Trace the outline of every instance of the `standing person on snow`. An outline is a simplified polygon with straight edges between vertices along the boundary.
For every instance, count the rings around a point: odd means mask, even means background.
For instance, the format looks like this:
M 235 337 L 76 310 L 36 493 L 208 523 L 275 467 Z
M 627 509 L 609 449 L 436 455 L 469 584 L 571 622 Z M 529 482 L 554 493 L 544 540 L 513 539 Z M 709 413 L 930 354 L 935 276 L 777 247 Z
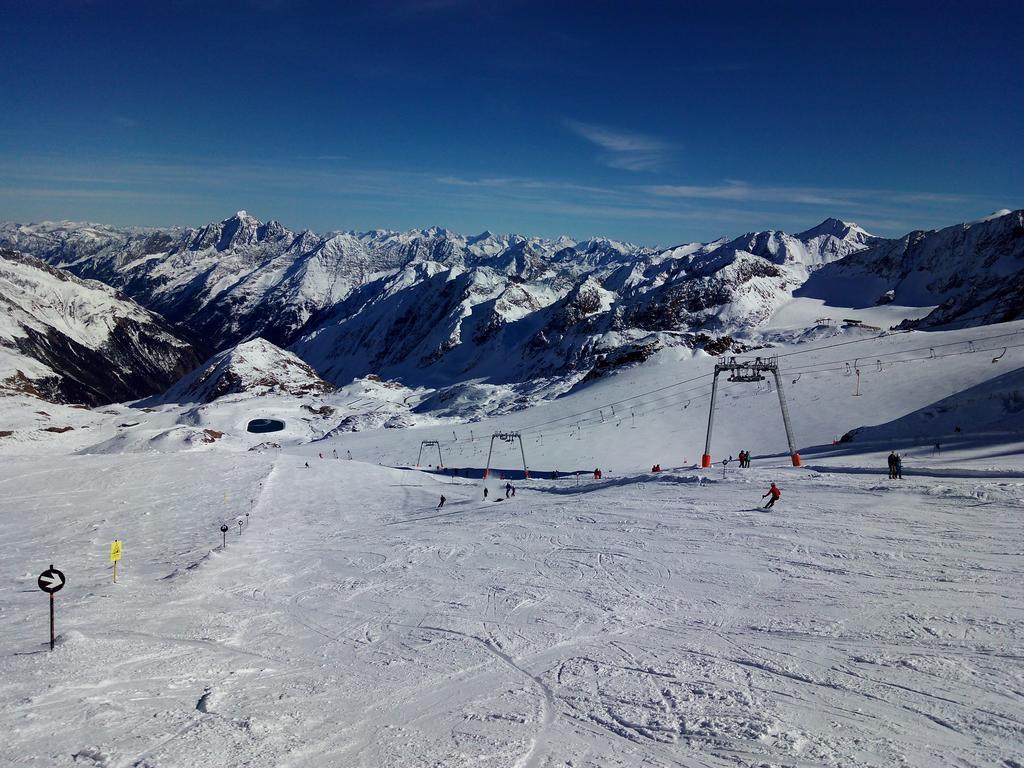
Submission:
M 505 498 L 507 499 L 511 496 L 512 490 L 512 486 L 510 482 L 507 482 L 505 488 L 505 494 L 506 494 Z
M 483 497 L 485 501 L 488 497 L 488 489 L 485 485 L 483 492 Z
M 898 454 L 895 455 L 894 474 L 896 479 L 902 479 L 902 456 Z
M 896 468 L 897 456 L 893 450 L 888 457 L 889 479 L 896 479 Z
M 763 499 L 769 496 L 771 497 L 767 504 L 765 505 L 764 509 L 772 508 L 781 496 L 781 492 L 776 483 L 772 482 L 769 491 L 761 497 Z
M 442 494 L 440 497 L 440 501 L 436 509 L 441 509 L 444 505 L 446 501 L 446 497 Z

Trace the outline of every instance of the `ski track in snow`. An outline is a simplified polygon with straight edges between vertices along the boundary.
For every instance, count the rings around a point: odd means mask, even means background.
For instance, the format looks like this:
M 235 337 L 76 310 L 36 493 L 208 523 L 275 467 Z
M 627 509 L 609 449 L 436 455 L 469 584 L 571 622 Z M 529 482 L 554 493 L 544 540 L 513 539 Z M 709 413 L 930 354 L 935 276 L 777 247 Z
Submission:
M 988 504 L 969 506 L 982 479 L 947 479 L 938 493 L 921 477 L 893 489 L 863 475 L 753 469 L 708 483 L 668 482 L 575 486 L 575 480 L 523 482 L 514 501 L 482 502 L 478 483 L 443 483 L 430 475 L 328 459 L 304 467 L 305 454 L 285 452 L 275 457 L 227 453 L 57 457 L 43 470 L 36 459 L 10 459 L 0 471 L 6 497 L 0 530 L 9 549 L 0 586 L 0 722 L 5 727 L 0 764 L 121 766 L 486 765 L 538 768 L 557 765 L 1013 765 L 1024 743 L 1024 560 L 1019 529 L 1021 500 L 994 487 Z M 37 572 L 51 561 L 68 574 L 68 587 L 57 596 L 59 648 L 46 653 L 46 597 L 34 587 Z M 751 508 L 770 477 L 783 476 L 783 502 L 770 513 Z M 119 584 L 110 583 L 106 548 L 115 536 L 126 542 Z M 218 525 L 248 511 L 252 514 L 241 537 L 233 527 L 223 552 Z M 454 509 L 433 512 L 442 488 Z

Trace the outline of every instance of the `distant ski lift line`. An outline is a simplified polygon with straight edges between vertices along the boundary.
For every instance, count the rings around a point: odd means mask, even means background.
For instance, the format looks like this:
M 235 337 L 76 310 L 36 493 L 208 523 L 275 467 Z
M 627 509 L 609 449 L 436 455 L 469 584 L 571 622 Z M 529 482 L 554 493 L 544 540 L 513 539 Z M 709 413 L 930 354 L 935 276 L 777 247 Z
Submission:
M 593 412 L 600 408 L 627 403 L 649 395 L 654 394 L 712 377 L 713 373 L 707 373 L 668 385 L 593 408 L 524 427 L 519 431 L 527 432 L 559 422 L 577 418 Z M 935 348 L 940 348 L 967 344 L 968 341 L 981 342 L 1021 335 L 1024 331 L 1014 331 L 1006 333 L 979 337 L 969 340 L 956 341 L 925 347 L 915 347 L 882 354 L 878 357 L 884 357 Z M 778 359 L 791 357 L 874 340 L 883 337 L 902 335 L 902 333 L 891 332 L 884 334 L 836 343 L 777 355 Z M 797 366 L 785 369 L 787 373 L 799 371 L 812 372 L 813 366 Z M 825 362 L 816 365 L 829 365 L 848 362 L 846 360 Z
M 631 415 L 647 416 L 657 414 L 679 406 L 685 398 L 702 399 L 710 395 L 710 389 L 702 394 L 695 394 L 694 390 L 673 393 L 639 404 L 644 410 L 640 410 L 635 406 L 635 410 L 631 411 Z M 599 425 L 597 419 L 591 418 L 565 426 L 557 427 L 547 431 L 554 434 L 562 433 L 568 430 L 573 431 L 577 429 L 577 423 L 585 425 Z M 931 360 L 930 356 L 926 356 L 892 361 L 887 361 L 888 365 L 917 362 L 923 360 Z M 820 372 L 841 372 L 843 367 L 821 368 L 814 368 L 810 366 L 805 366 L 807 373 Z M 935 359 L 970 354 L 967 350 L 941 355 Z M 668 403 L 651 409 L 649 406 L 661 402 Z M 1024 343 L 1010 346 L 1011 349 L 1024 347 Z M 737 385 L 728 385 L 723 389 L 733 390 Z M 779 373 L 787 372 L 793 369 L 787 369 Z M 958 341 L 954 345 L 963 343 Z M 980 351 L 990 351 L 986 349 Z M 994 349 L 1003 349 L 999 347 Z
M 605 403 L 590 409 L 539 423 L 520 429 L 520 433 L 533 433 L 539 429 L 571 419 L 577 420 L 568 425 L 569 430 L 577 430 L 577 424 L 589 424 L 591 420 L 579 419 L 590 414 L 594 414 L 604 408 L 631 402 L 650 395 L 677 388 L 686 384 L 711 378 L 714 374 L 708 373 L 609 403 Z M 885 361 L 886 365 L 915 362 L 921 360 L 931 360 L 930 350 L 938 348 L 965 346 L 972 342 L 982 342 L 1016 336 L 1024 334 L 1024 330 L 993 335 L 929 346 L 905 348 L 881 354 L 879 358 L 890 357 L 917 351 L 929 350 L 929 354 L 919 358 L 912 358 Z M 831 372 L 842 372 L 850 360 L 839 360 L 780 369 L 781 374 L 791 375 L 800 373 Z M 711 393 L 697 394 L 692 389 L 666 395 L 639 405 L 646 407 L 659 402 L 679 400 L 639 414 L 643 415 L 657 413 L 672 407 L 676 407 L 683 399 L 702 399 Z M 789 353 L 785 356 L 791 356 L 813 352 L 879 338 L 878 336 L 865 339 L 860 339 Z M 961 355 L 971 353 L 969 348 L 960 352 L 938 355 L 934 359 Z M 1007 345 L 1006 349 L 1024 348 L 1024 343 Z M 545 430 L 552 433 L 558 433 L 567 427 L 562 427 Z M 637 405 L 634 405 L 630 415 L 635 422 Z M 975 349 L 975 351 L 991 351 L 986 349 Z M 1003 350 L 1001 346 L 994 349 Z M 887 336 L 899 334 L 883 334 Z
M 675 408 L 687 398 L 702 399 L 710 395 L 710 390 L 701 394 L 695 394 L 695 390 L 686 390 L 682 392 L 676 392 L 639 404 L 644 410 L 638 412 L 640 416 L 651 415 Z M 547 431 L 558 434 L 567 430 L 572 431 L 577 430 L 577 424 L 590 425 L 597 425 L 598 421 L 593 418 L 571 423 L 567 426 L 557 427 Z M 819 368 L 811 366 L 804 366 L 806 373 L 823 372 L 828 373 L 845 371 L 844 366 Z M 891 361 L 887 361 L 888 365 L 916 362 L 923 360 L 931 360 L 930 356 L 925 356 Z M 967 350 L 941 355 L 935 359 L 970 354 Z M 666 402 L 669 404 L 651 409 L 648 407 L 659 402 Z M 637 415 L 638 406 L 634 406 L 635 410 L 631 411 L 631 415 Z M 1024 347 L 1023 343 L 1008 347 L 1013 348 Z M 737 386 L 734 384 L 725 388 L 732 389 Z M 902 354 L 904 350 L 892 354 Z M 795 369 L 786 369 L 786 373 Z M 963 343 L 958 341 L 954 345 Z M 994 349 L 1002 349 L 1000 346 Z
M 695 400 L 710 396 L 710 390 L 699 394 L 697 389 L 671 393 L 640 404 L 644 410 L 637 412 L 637 405 L 631 412 L 631 417 L 657 414 L 672 408 L 676 408 L 687 398 Z M 587 419 L 580 419 L 567 425 L 546 430 L 551 433 L 558 434 L 567 430 L 572 433 L 584 426 L 599 425 L 599 419 L 592 417 Z M 839 367 L 824 367 L 802 366 L 804 372 L 810 373 L 819 372 L 843 372 L 845 363 Z M 891 361 L 887 361 L 887 366 L 933 359 L 928 355 Z M 936 359 L 969 354 L 968 349 L 963 351 L 940 355 Z M 594 413 L 600 409 L 594 408 L 589 411 L 581 412 L 577 416 Z M 1023 344 L 1011 345 L 1007 349 L 1024 348 Z M 651 409 L 650 406 L 662 402 L 668 403 Z M 889 354 L 902 354 L 909 350 L 899 350 Z M 525 434 L 532 433 L 537 430 L 519 430 Z M 965 342 L 954 342 L 947 346 L 961 345 Z M 737 385 L 733 384 L 724 389 L 732 390 Z M 779 373 L 789 373 L 795 369 L 787 369 Z M 664 387 L 652 393 L 660 392 L 670 387 Z M 561 419 L 553 419 L 550 423 L 555 423 Z M 708 378 L 707 374 L 697 378 Z M 979 351 L 990 351 L 986 349 Z

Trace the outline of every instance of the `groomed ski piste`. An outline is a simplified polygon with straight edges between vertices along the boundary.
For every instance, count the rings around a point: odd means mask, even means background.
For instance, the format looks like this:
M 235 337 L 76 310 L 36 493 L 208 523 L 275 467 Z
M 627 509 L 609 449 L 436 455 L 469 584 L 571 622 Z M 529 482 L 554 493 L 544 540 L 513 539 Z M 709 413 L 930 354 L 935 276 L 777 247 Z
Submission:
M 774 387 L 722 381 L 709 469 L 701 469 L 714 357 L 670 350 L 638 367 L 592 382 L 559 400 L 470 424 L 423 417 L 414 428 L 335 433 L 314 442 L 296 423 L 304 405 L 360 403 L 350 391 L 323 398 L 227 398 L 204 407 L 74 409 L 36 405 L 76 430 L 2 442 L 0 536 L 5 548 L 0 589 L 0 764 L 14 766 L 548 766 L 1021 766 L 1024 759 L 1024 322 L 938 332 L 778 331 L 775 345 L 738 356 L 778 355 L 803 467 L 791 466 Z M 47 599 L 35 579 L 52 562 L 68 581 L 56 597 L 57 648 L 49 652 Z M 496 440 L 486 502 L 482 474 L 492 433 L 519 431 L 534 479 L 520 479 L 519 445 Z M 245 433 L 246 419 L 275 417 L 289 424 L 281 436 Z M 37 417 L 17 398 L 5 398 L 3 417 L 16 426 Z M 448 472 L 436 472 L 436 447 L 414 468 L 421 441 L 438 440 Z M 894 449 L 903 456 L 904 480 L 888 480 L 885 457 Z M 114 538 L 125 542 L 116 585 L 107 556 Z M 208 442 L 177 439 L 185 427 L 224 433 Z M 782 500 L 768 511 L 761 497 L 774 480 Z M 721 463 L 749 449 L 753 467 Z M 812 308 L 792 308 L 794 329 Z

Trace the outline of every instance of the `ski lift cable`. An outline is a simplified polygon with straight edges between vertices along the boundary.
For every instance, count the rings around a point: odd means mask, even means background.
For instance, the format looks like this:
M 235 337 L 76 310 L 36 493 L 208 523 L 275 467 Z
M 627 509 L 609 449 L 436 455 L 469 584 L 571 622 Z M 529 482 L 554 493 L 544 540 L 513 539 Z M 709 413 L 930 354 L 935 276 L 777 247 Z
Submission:
M 619 400 L 597 406 L 583 411 L 525 427 L 523 431 L 557 422 L 580 417 L 604 408 L 631 402 L 647 396 L 669 390 L 704 379 L 712 379 L 713 373 L 708 373 Z M 896 355 L 936 348 L 963 345 L 968 341 L 981 342 L 990 341 L 1024 334 L 1024 329 L 1000 334 L 977 337 L 971 340 L 961 340 L 925 347 L 916 347 L 896 350 L 878 355 L 879 359 Z M 779 359 L 814 353 L 867 341 L 878 341 L 879 336 L 853 340 L 775 355 Z M 813 366 L 797 366 L 786 371 L 794 373 L 803 368 L 814 370 Z M 889 332 L 881 337 L 901 335 L 901 333 Z M 848 361 L 833 361 L 844 365 Z
M 780 359 L 805 354 L 871 341 L 876 341 L 881 338 L 886 338 L 892 336 L 903 335 L 910 331 L 887 332 L 880 335 L 845 341 L 804 350 L 797 350 L 776 355 Z M 1018 330 L 995 335 L 974 338 L 973 341 L 984 341 L 1024 334 L 1024 330 Z M 965 344 L 967 340 L 962 340 L 934 346 L 948 346 L 958 344 Z M 927 349 L 927 347 L 917 349 Z
M 655 389 L 575 413 L 520 428 L 519 432 L 532 432 L 542 427 L 573 419 L 580 421 L 580 417 L 599 412 L 603 408 L 632 402 L 634 410 L 630 417 L 635 419 L 635 408 L 638 404 L 646 407 L 662 401 L 678 398 L 701 399 L 709 395 L 694 395 L 693 390 L 673 393 L 648 401 L 641 400 L 650 395 L 665 392 L 706 379 L 712 378 L 713 374 L 707 373 Z M 934 345 L 900 349 L 880 354 L 875 362 L 881 362 L 883 358 L 926 350 L 930 351 L 928 356 L 884 361 L 886 365 L 907 362 L 913 362 L 924 359 L 937 359 L 965 354 L 969 354 L 974 344 L 1017 336 L 1024 333 L 1023 330 Z M 831 361 L 794 367 L 779 372 L 791 375 L 806 373 L 844 371 L 848 361 Z M 869 340 L 876 340 L 880 337 L 870 337 L 804 350 L 800 350 L 776 356 L 788 358 Z M 960 345 L 969 347 L 965 351 L 944 354 L 931 358 L 931 350 Z M 655 410 L 659 411 L 678 405 L 682 399 Z M 1007 345 L 1006 350 L 1024 346 L 1024 343 Z M 974 347 L 975 351 L 993 351 L 1004 347 L 997 347 L 991 350 Z M 561 431 L 557 429 L 548 432 Z M 892 333 L 885 336 L 898 334 Z
M 670 394 L 644 402 L 633 404 L 643 407 L 644 411 L 640 415 L 644 416 L 677 407 L 684 402 L 684 398 L 694 401 L 710 396 L 710 388 L 706 393 L 698 394 L 692 390 L 688 393 L 684 392 Z M 966 349 L 958 352 L 951 352 L 931 358 L 930 354 L 921 356 L 886 361 L 886 365 L 914 362 L 970 354 Z M 842 366 L 803 366 L 801 373 L 822 373 L 845 372 L 847 363 L 843 362 Z M 588 426 L 595 425 L 600 422 L 596 419 L 579 421 L 579 424 Z M 1024 343 L 1013 345 L 1008 345 L 1008 349 L 1024 347 Z M 651 409 L 650 406 L 666 401 L 670 401 L 664 405 Z M 740 385 L 734 384 L 723 389 L 733 389 Z M 784 372 L 791 374 L 793 369 L 788 369 Z M 954 344 L 963 344 L 963 341 Z M 931 349 L 926 347 L 920 349 Z
M 963 346 L 968 341 L 958 341 L 947 344 L 941 344 L 925 347 L 918 347 L 891 351 L 877 355 L 877 359 L 885 363 L 898 362 L 884 359 L 892 356 L 927 350 L 929 354 L 914 360 L 929 359 L 937 359 L 941 357 L 950 356 L 949 354 L 932 356 L 930 351 L 951 346 Z M 849 364 L 848 360 L 834 360 L 815 364 L 799 365 L 786 368 L 787 373 L 813 368 L 817 365 L 845 365 Z M 986 341 L 1001 337 L 992 337 L 977 341 Z M 951 354 L 961 354 L 970 353 L 970 348 L 960 353 Z M 1002 344 L 991 348 L 991 350 L 1002 348 Z M 983 347 L 980 351 L 990 351 Z M 1010 345 L 1011 348 L 1018 345 Z
M 688 400 L 691 403 L 711 397 L 710 385 L 705 385 L 700 388 L 682 392 L 671 393 L 647 401 L 635 402 L 631 411 L 631 417 L 642 416 L 652 416 L 671 409 L 679 410 L 681 405 Z M 578 417 L 589 412 L 582 412 L 575 415 L 576 421 L 567 425 L 563 425 L 545 431 L 551 436 L 567 432 L 573 433 L 582 431 L 584 427 L 600 426 L 599 417 L 587 418 Z M 843 372 L 845 368 L 845 361 L 842 366 L 815 367 L 805 366 L 802 372 L 811 373 L 819 372 L 826 373 Z M 887 365 L 934 359 L 929 355 L 886 361 Z M 967 350 L 937 355 L 935 359 L 971 354 Z M 740 383 L 722 386 L 722 391 L 734 391 L 746 388 Z M 1024 343 L 1009 345 L 1004 349 L 1024 348 Z M 630 399 L 636 400 L 650 393 L 645 393 Z M 661 392 L 668 388 L 662 388 L 653 392 Z M 643 409 L 637 414 L 638 407 Z M 593 409 L 594 413 L 600 409 Z

